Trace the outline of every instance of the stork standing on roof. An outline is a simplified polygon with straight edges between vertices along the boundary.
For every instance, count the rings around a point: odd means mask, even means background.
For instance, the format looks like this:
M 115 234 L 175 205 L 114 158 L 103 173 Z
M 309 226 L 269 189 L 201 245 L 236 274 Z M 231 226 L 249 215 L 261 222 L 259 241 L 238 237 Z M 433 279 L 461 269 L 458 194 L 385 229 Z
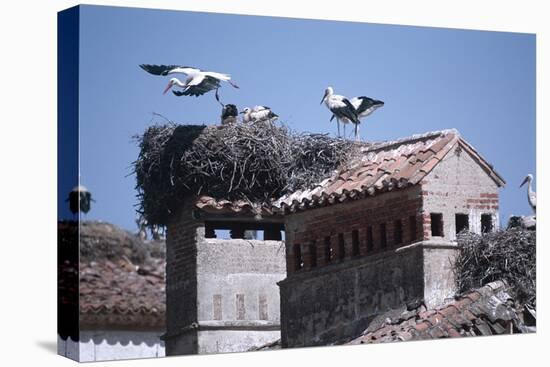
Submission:
M 341 95 L 337 95 L 333 93 L 333 88 L 329 86 L 326 89 L 323 97 L 321 103 L 321 105 L 324 101 L 327 107 L 333 114 L 336 117 L 338 125 L 338 136 L 340 136 L 340 122 L 344 123 L 344 138 L 346 134 L 345 131 L 345 127 L 347 123 L 351 122 L 357 125 L 360 123 L 358 116 L 354 107 L 349 100 L 345 97 Z M 357 133 L 356 136 L 357 139 Z
M 91 193 L 87 189 L 87 188 L 82 185 L 76 185 L 71 191 L 66 201 L 68 201 L 70 209 L 73 214 L 77 214 L 79 212 L 83 212 L 84 214 L 88 213 L 91 208 L 91 202 L 96 202 L 92 197 Z
M 247 107 L 243 109 L 244 110 L 239 113 L 243 114 L 243 122 L 245 123 L 265 121 L 273 121 L 277 119 L 278 115 L 273 112 L 270 107 L 264 106 L 256 106 L 252 108 Z
M 212 90 L 216 90 L 215 97 L 218 102 L 223 105 L 219 98 L 218 90 L 221 86 L 221 81 L 226 82 L 235 88 L 239 88 L 231 79 L 230 75 L 222 73 L 207 71 L 203 71 L 197 68 L 188 66 L 168 65 L 161 65 L 141 64 L 140 67 L 144 70 L 153 75 L 166 76 L 174 74 L 183 74 L 188 75 L 184 83 L 177 78 L 171 78 L 163 93 L 164 95 L 175 86 L 181 88 L 181 90 L 172 90 L 173 94 L 177 96 L 200 96 Z
M 385 105 L 383 101 L 373 99 L 369 97 L 363 96 L 355 97 L 349 101 L 354 107 L 359 120 L 366 117 L 370 115 L 377 109 Z M 355 138 L 358 139 L 359 135 L 359 123 L 355 124 Z M 335 115 L 333 114 L 330 120 L 331 122 L 335 117 Z M 344 117 L 343 120 L 347 120 L 347 123 L 351 122 Z
M 535 215 L 536 215 L 536 193 L 532 188 L 532 184 L 533 176 L 532 174 L 528 174 L 523 181 L 520 186 L 521 187 L 526 183 L 528 183 L 527 192 L 527 196 L 529 205 L 530 205 L 533 210 Z

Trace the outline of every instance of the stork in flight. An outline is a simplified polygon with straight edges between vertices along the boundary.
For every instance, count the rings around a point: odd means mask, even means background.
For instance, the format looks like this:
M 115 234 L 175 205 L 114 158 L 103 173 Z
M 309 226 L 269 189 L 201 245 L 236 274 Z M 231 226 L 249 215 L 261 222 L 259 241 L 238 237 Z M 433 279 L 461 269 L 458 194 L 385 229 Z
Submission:
M 163 93 L 164 95 L 175 86 L 179 87 L 183 90 L 172 90 L 173 94 L 177 96 L 200 96 L 212 90 L 216 90 L 215 97 L 218 102 L 223 105 L 219 98 L 218 90 L 222 81 L 226 82 L 235 88 L 239 88 L 231 79 L 230 75 L 226 74 L 208 71 L 204 71 L 190 66 L 166 65 L 161 65 L 141 64 L 140 67 L 144 70 L 153 75 L 166 76 L 174 74 L 183 74 L 188 75 L 184 83 L 177 78 L 171 78 Z
M 532 190 L 532 184 L 533 176 L 532 174 L 528 174 L 523 181 L 520 186 L 521 187 L 526 183 L 528 183 L 527 192 L 528 202 L 532 209 L 533 209 L 535 216 L 536 214 L 536 194 L 537 193 Z
M 340 122 L 344 123 L 344 138 L 346 134 L 345 129 L 346 124 L 352 122 L 357 126 L 360 122 L 355 108 L 347 98 L 343 96 L 334 94 L 333 88 L 329 86 L 326 89 L 323 97 L 321 101 L 321 105 L 324 101 L 329 110 L 333 113 L 334 117 L 336 117 L 338 125 L 338 136 L 340 136 Z M 357 137 L 357 129 L 356 131 L 356 139 Z
M 359 120 L 366 117 L 370 115 L 377 109 L 384 106 L 384 101 L 377 100 L 364 96 L 355 97 L 350 100 L 350 102 L 354 107 Z M 359 124 L 355 124 L 355 138 L 358 139 L 359 133 Z M 335 115 L 333 114 L 330 120 L 331 122 L 335 117 Z M 347 122 L 349 123 L 348 119 L 344 118 Z
M 277 119 L 278 115 L 273 112 L 269 107 L 265 106 L 256 106 L 252 108 L 247 107 L 243 109 L 244 110 L 239 113 L 243 114 L 243 122 L 246 123 L 264 121 L 268 120 L 273 121 Z

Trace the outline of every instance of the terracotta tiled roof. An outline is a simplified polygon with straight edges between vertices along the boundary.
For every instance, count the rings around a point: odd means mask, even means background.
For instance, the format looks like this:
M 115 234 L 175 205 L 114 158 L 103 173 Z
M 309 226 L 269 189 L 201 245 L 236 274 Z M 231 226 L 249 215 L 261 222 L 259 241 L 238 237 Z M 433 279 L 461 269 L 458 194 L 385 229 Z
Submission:
M 103 259 L 80 264 L 80 320 L 81 326 L 103 327 L 140 328 L 158 328 L 163 329 L 165 324 L 165 298 L 164 259 L 150 258 L 145 265 L 137 266 L 124 259 L 113 261 Z
M 510 295 L 508 286 L 502 281 L 495 281 L 462 296 L 436 309 L 427 310 L 421 301 L 414 302 L 399 309 L 391 310 L 379 315 L 370 322 L 369 326 L 362 335 L 349 341 L 341 341 L 334 344 L 364 344 L 457 337 L 497 335 L 516 333 L 527 333 L 536 332 L 536 312 L 525 306 L 521 306 L 522 310 L 518 310 L 514 301 Z M 250 350 L 272 350 L 281 348 L 281 341 L 277 340 Z
M 393 310 L 376 318 L 362 335 L 347 344 L 379 343 L 384 342 L 432 339 L 454 337 L 534 332 L 535 328 L 534 324 L 536 320 L 526 321 L 523 313 L 518 312 L 504 282 L 496 281 L 463 296 L 437 309 L 428 310 L 422 305 L 410 310 L 405 310 L 396 314 Z M 526 326 L 531 323 L 534 326 Z
M 60 268 L 59 280 L 75 278 L 74 287 L 68 288 L 63 281 L 59 286 L 59 291 L 64 295 L 64 299 L 75 300 L 75 305 L 79 310 L 80 328 L 160 329 L 164 329 L 165 321 L 165 259 L 165 241 L 143 241 L 137 236 L 110 223 L 95 221 L 84 221 L 77 226 L 75 221 L 76 237 L 63 221 L 59 226 L 59 239 L 68 242 L 68 246 L 78 246 L 79 253 L 74 261 L 66 261 Z
M 228 213 L 248 215 L 255 215 L 270 216 L 278 214 L 274 208 L 261 205 L 245 200 L 238 200 L 232 201 L 221 199 L 217 199 L 207 196 L 201 196 L 195 203 L 196 207 L 206 212 L 217 213 Z
M 418 184 L 454 147 L 458 145 L 470 154 L 499 186 L 503 186 L 505 182 L 487 161 L 482 158 L 467 142 L 462 139 L 456 130 L 452 129 L 418 135 L 394 141 L 372 144 L 362 149 L 362 158 L 345 169 L 337 172 L 331 177 L 326 179 L 312 189 L 294 192 L 279 199 L 273 204 L 284 212 L 292 212 L 318 206 L 330 205 L 336 203 L 376 194 L 382 192 L 404 188 Z

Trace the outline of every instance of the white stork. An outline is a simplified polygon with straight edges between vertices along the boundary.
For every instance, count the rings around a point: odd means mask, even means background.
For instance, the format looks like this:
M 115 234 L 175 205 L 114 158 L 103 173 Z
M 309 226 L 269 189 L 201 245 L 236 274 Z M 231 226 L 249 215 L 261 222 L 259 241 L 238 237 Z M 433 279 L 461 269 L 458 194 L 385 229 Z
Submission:
M 526 183 L 528 183 L 527 194 L 528 202 L 532 209 L 533 209 L 535 216 L 536 214 L 536 192 L 533 191 L 532 186 L 533 175 L 532 174 L 528 174 L 523 181 L 520 186 L 521 187 Z
M 355 97 L 350 100 L 350 102 L 354 107 L 359 120 L 366 117 L 370 115 L 377 109 L 385 105 L 383 101 L 373 99 L 369 97 L 363 96 L 359 97 Z M 355 124 L 355 136 L 357 140 L 359 133 L 359 124 Z M 333 114 L 330 120 L 331 121 L 334 119 L 335 115 Z M 347 118 L 343 118 L 343 120 L 348 120 L 345 122 L 351 122 Z
M 163 93 L 164 95 L 175 86 L 182 88 L 182 90 L 172 90 L 173 94 L 177 96 L 200 96 L 212 90 L 216 91 L 215 97 L 218 102 L 223 105 L 219 100 L 218 91 L 220 87 L 220 82 L 223 81 L 228 83 L 235 88 L 239 88 L 236 84 L 231 81 L 230 75 L 226 74 L 208 71 L 202 71 L 197 68 L 187 66 L 169 65 L 157 65 L 143 64 L 139 66 L 149 73 L 154 75 L 165 76 L 179 73 L 188 75 L 184 83 L 175 77 L 171 78 Z
M 265 106 L 256 106 L 252 108 L 247 107 L 243 109 L 244 110 L 239 113 L 243 114 L 243 122 L 246 123 L 264 121 L 268 120 L 273 121 L 277 119 L 278 115 L 273 112 L 269 107 Z
M 346 97 L 339 95 L 334 94 L 333 88 L 329 86 L 326 89 L 323 97 L 321 101 L 321 105 L 324 101 L 329 110 L 333 113 L 334 117 L 336 117 L 338 125 L 338 136 L 340 136 L 340 121 L 344 123 L 344 138 L 346 134 L 345 131 L 345 127 L 347 123 L 351 122 L 355 124 L 359 124 L 358 116 L 354 107 L 351 103 Z

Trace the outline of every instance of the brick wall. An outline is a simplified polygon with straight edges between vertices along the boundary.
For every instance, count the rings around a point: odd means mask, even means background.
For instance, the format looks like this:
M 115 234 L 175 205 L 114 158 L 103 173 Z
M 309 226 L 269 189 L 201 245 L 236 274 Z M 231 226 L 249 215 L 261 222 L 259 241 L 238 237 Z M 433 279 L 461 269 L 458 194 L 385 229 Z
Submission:
M 336 205 L 313 209 L 286 216 L 285 222 L 287 254 L 287 273 L 291 274 L 297 271 L 307 271 L 315 267 L 322 267 L 330 263 L 346 261 L 355 257 L 362 257 L 389 250 L 421 240 L 422 228 L 421 206 L 422 202 L 421 190 L 417 186 L 407 189 Z M 332 259 L 328 262 L 326 247 L 329 238 Z M 401 221 L 401 236 L 396 236 L 396 221 Z M 372 248 L 369 248 L 368 234 L 369 228 L 372 233 Z M 303 267 L 297 266 L 299 252 L 303 261 Z M 396 237 L 401 237 L 401 242 L 396 241 Z M 385 243 L 383 239 L 383 232 L 385 232 Z M 416 238 L 411 237 L 416 233 Z
M 285 248 L 282 241 L 263 241 L 257 240 L 205 238 L 205 221 L 200 212 L 187 204 L 168 226 L 167 233 L 167 256 L 166 265 L 167 287 L 167 316 L 166 355 L 194 354 L 244 351 L 280 338 L 280 297 L 277 282 L 285 278 L 286 274 L 285 258 Z
M 285 218 L 288 278 L 280 282 L 281 294 L 282 344 L 287 347 L 320 345 L 358 335 L 374 316 L 390 308 L 403 307 L 407 301 L 419 296 L 428 307 L 434 307 L 453 295 L 455 288 L 452 266 L 457 250 L 455 242 L 457 222 L 467 219 L 469 231 L 481 233 L 482 217 L 489 218 L 492 228 L 498 228 L 498 186 L 468 153 L 455 147 L 426 177 L 418 186 L 325 207 L 289 214 Z
M 167 306 L 166 310 L 167 316 L 166 331 L 166 355 L 172 355 L 194 353 L 198 350 L 196 331 L 188 331 L 184 338 L 180 337 L 183 331 L 198 320 L 197 294 L 197 248 L 196 244 L 200 242 L 204 236 L 204 227 L 200 221 L 193 219 L 193 207 L 189 204 L 185 204 L 167 227 L 166 248 L 166 300 Z
M 279 283 L 281 290 L 281 338 L 283 347 L 298 347 L 320 345 L 325 345 L 359 335 L 363 332 L 375 316 L 390 309 L 403 307 L 409 302 L 423 298 L 423 248 L 419 246 L 403 249 L 394 249 L 316 269 L 312 272 L 298 272 Z
M 422 189 L 424 224 L 423 230 L 425 239 L 431 239 L 431 228 L 430 213 L 441 213 L 443 218 L 443 228 L 444 240 L 456 240 L 456 214 L 464 214 L 468 216 L 469 230 L 476 233 L 481 233 L 481 216 L 485 214 L 491 216 L 493 228 L 499 228 L 499 198 L 497 185 L 467 152 L 457 147 L 452 151 L 448 153 L 444 160 L 437 165 L 425 178 L 422 183 Z

